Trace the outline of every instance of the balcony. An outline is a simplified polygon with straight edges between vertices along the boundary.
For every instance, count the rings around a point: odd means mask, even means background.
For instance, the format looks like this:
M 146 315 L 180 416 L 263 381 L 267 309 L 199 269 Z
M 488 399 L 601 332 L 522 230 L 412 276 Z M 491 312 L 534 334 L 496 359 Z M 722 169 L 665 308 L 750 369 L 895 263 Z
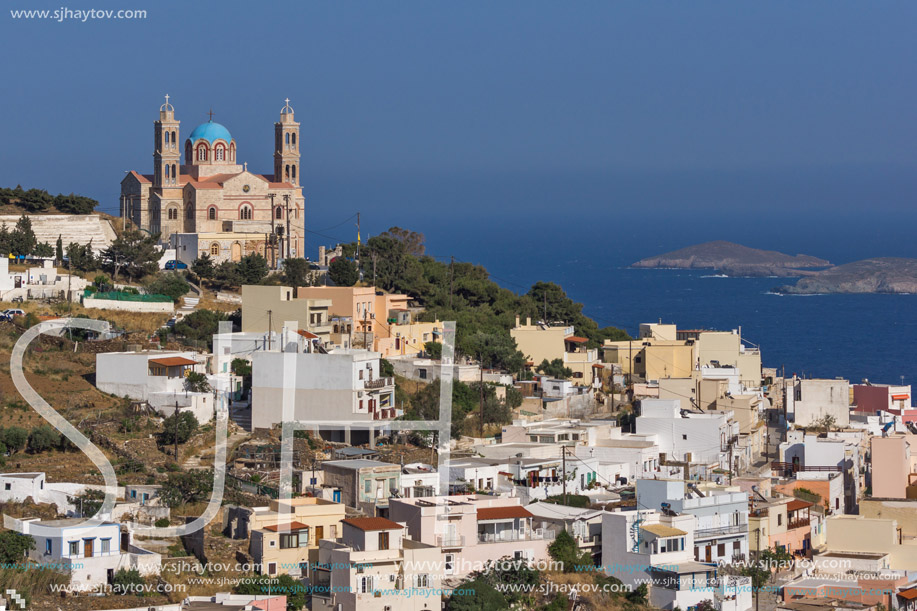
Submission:
M 478 533 L 478 543 L 499 543 L 519 541 L 553 540 L 555 537 L 555 530 L 546 530 L 539 529 L 524 532 L 516 531 L 505 531 L 498 533 Z
M 390 377 L 377 378 L 379 379 L 368 380 L 364 381 L 364 389 L 369 390 L 379 389 L 394 385 L 394 378 Z
M 793 529 L 800 528 L 809 527 L 810 523 L 810 518 L 797 518 L 795 519 L 790 519 L 787 525 L 788 529 Z
M 465 547 L 465 537 L 457 535 L 440 535 L 436 537 L 436 546 L 443 548 L 450 548 Z
M 747 532 L 748 528 L 747 524 L 741 524 L 735 525 L 703 529 L 699 529 L 695 531 L 695 540 L 700 539 L 741 534 Z

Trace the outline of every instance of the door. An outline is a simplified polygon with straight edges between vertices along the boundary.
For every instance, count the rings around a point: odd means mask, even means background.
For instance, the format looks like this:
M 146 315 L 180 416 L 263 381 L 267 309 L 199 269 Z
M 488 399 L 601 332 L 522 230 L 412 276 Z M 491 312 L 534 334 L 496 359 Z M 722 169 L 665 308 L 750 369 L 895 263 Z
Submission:
M 84 558 L 91 558 L 93 555 L 93 539 L 84 539 Z
M 712 562 L 712 547 L 708 544 L 705 548 L 705 561 L 709 563 Z
M 333 502 L 338 503 L 342 502 L 341 501 L 341 491 L 338 489 L 333 491 Z
M 318 545 L 318 541 L 324 538 L 324 527 L 322 526 L 316 526 L 315 531 L 316 545 Z

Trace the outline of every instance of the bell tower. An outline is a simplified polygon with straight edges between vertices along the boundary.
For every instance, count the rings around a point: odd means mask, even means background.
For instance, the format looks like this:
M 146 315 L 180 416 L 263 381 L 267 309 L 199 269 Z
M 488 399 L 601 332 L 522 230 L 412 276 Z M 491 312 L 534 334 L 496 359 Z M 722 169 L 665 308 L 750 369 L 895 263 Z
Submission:
M 280 114 L 280 121 L 275 124 L 274 182 L 287 182 L 299 187 L 300 173 L 299 131 L 300 124 L 295 121 L 294 112 L 289 103 L 288 97 Z
M 169 102 L 170 95 L 166 94 L 165 103 L 160 107 L 159 118 L 154 124 L 154 173 L 153 188 L 178 187 L 181 159 L 181 150 L 179 136 L 180 122 L 174 118 L 174 108 Z

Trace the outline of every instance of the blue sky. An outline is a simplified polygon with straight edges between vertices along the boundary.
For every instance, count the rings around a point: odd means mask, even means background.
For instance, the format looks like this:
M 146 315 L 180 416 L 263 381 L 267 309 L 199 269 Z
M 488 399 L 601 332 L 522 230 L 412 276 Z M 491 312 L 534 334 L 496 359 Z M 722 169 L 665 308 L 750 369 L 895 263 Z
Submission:
M 735 235 L 768 211 L 813 219 L 826 215 L 850 236 L 864 229 L 874 244 L 904 255 L 913 246 L 889 244 L 884 229 L 913 221 L 917 131 L 914 119 L 917 4 L 905 2 L 718 2 L 366 1 L 279 2 L 98 0 L 67 4 L 68 8 L 146 8 L 147 20 L 64 23 L 2 19 L 4 103 L 3 145 L 0 149 L 0 185 L 42 186 L 53 192 L 79 192 L 98 198 L 107 211 L 117 211 L 118 184 L 128 168 L 151 172 L 152 123 L 165 93 L 170 93 L 185 137 L 213 106 L 215 120 L 229 127 L 250 170 L 271 172 L 272 124 L 288 96 L 302 125 L 303 178 L 314 228 L 330 227 L 360 209 L 371 233 L 396 224 L 428 231 L 454 252 L 462 249 L 446 219 L 468 224 L 469 213 L 494 214 L 557 230 L 556 213 L 571 213 L 561 224 L 569 228 L 595 218 L 641 228 L 678 214 L 705 238 L 734 238 L 754 246 L 784 245 L 772 235 Z M 9 9 L 61 8 L 44 0 L 8 0 Z M 792 251 L 805 234 L 784 243 Z

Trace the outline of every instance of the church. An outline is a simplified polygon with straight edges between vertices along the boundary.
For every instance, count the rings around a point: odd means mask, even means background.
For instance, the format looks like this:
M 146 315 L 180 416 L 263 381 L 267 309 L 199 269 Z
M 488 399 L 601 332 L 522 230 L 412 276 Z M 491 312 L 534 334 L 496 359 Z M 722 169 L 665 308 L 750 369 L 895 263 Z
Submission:
M 176 258 L 187 263 L 207 253 L 217 262 L 238 260 L 250 253 L 262 254 L 272 266 L 286 257 L 304 257 L 304 199 L 300 182 L 300 130 L 288 98 L 280 113 L 280 121 L 274 124 L 274 155 L 273 174 L 257 174 L 249 171 L 246 163 L 238 164 L 237 144 L 226 127 L 210 119 L 194 128 L 182 145 L 180 123 L 167 94 L 154 125 L 153 173 L 149 175 L 130 170 L 121 183 L 121 213 L 141 229 L 152 234 L 159 234 L 162 243 L 176 250 Z

